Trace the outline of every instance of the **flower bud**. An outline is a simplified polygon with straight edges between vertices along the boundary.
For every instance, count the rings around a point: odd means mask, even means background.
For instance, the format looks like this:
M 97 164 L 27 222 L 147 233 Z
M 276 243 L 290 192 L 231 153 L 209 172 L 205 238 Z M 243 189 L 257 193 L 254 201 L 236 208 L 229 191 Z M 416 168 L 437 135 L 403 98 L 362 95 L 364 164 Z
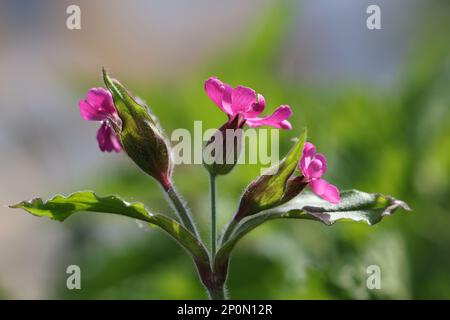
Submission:
M 303 147 L 306 140 L 306 129 L 299 140 L 292 148 L 287 155 L 281 162 L 270 169 L 264 174 L 260 176 L 248 186 L 242 195 L 238 210 L 234 217 L 234 221 L 239 221 L 246 217 L 257 213 L 283 204 L 295 197 L 306 187 L 308 183 L 303 176 L 297 176 L 293 177 L 293 173 L 297 167 L 298 161 L 302 153 Z
M 130 94 L 126 88 L 121 83 L 115 79 L 110 78 L 105 69 L 103 69 L 103 78 L 107 89 L 111 92 L 118 115 L 121 120 L 121 126 L 114 125 L 114 129 L 119 139 L 124 150 L 131 159 L 145 172 L 157 180 L 167 190 L 170 186 L 170 177 L 172 172 L 173 166 L 171 159 L 170 146 L 157 121 L 144 103 L 140 102 Z
M 203 151 L 203 163 L 205 167 L 210 173 L 212 175 L 226 175 L 233 169 L 237 162 L 240 155 L 242 142 L 242 135 L 243 133 L 242 128 L 245 123 L 245 119 L 240 115 L 237 115 L 231 119 L 219 128 L 206 144 Z

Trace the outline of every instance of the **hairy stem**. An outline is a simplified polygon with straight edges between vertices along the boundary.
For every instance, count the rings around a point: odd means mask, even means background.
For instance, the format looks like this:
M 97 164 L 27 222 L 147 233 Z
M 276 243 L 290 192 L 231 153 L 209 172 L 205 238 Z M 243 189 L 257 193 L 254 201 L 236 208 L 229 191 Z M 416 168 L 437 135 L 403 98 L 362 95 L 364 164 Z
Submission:
M 200 240 L 199 234 L 195 225 L 191 214 L 189 210 L 186 206 L 180 195 L 178 193 L 173 184 L 169 184 L 171 185 L 165 189 L 165 190 L 182 223 L 186 228 L 190 231 Z
M 216 244 L 217 240 L 216 235 L 216 176 L 212 174 L 210 174 L 210 190 L 211 212 L 211 258 L 213 262 L 215 256 L 216 250 Z
M 216 286 L 218 287 L 208 288 L 208 290 L 209 298 L 212 300 L 225 300 L 227 299 L 224 287 L 222 286 Z
M 236 227 L 238 223 L 239 222 L 234 219 L 232 219 L 228 224 L 226 227 L 221 239 L 221 245 L 222 245 L 229 239 Z

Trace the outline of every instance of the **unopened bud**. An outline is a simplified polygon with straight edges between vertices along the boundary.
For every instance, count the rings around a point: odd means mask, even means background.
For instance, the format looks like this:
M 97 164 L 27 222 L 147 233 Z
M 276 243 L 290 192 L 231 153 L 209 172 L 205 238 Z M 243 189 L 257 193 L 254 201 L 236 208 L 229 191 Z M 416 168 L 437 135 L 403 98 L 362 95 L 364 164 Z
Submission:
M 103 71 L 103 76 L 106 86 L 112 95 L 116 109 L 122 123 L 121 127 L 114 125 L 114 129 L 120 139 L 123 149 L 134 162 L 145 172 L 160 182 L 162 186 L 166 189 L 170 187 L 170 177 L 172 172 L 173 166 L 171 159 L 170 146 L 159 125 L 156 119 L 150 112 L 147 106 L 133 97 L 123 85 L 115 79 L 110 78 L 104 68 Z
M 246 217 L 257 213 L 283 204 L 290 200 L 299 194 L 308 184 L 303 176 L 292 176 L 295 170 L 301 155 L 306 138 L 306 129 L 300 139 L 289 152 L 287 156 L 278 164 L 270 169 L 267 173 L 260 176 L 248 186 L 242 195 L 238 210 L 234 217 L 234 221 L 239 221 Z
M 245 123 L 245 119 L 240 115 L 237 115 L 219 128 L 206 144 L 203 151 L 203 163 L 206 169 L 213 175 L 226 175 L 233 169 L 237 162 L 241 152 L 243 131 L 242 128 Z

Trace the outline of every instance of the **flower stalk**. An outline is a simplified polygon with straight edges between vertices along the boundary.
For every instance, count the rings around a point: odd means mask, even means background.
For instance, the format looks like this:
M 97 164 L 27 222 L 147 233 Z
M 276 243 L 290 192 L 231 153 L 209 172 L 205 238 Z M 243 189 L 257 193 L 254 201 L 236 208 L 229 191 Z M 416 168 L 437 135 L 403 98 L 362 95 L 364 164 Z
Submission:
M 213 262 L 215 256 L 216 250 L 217 237 L 216 236 L 216 182 L 216 177 L 214 174 L 210 174 L 210 190 L 211 212 L 211 258 Z
M 223 285 L 219 285 L 211 288 L 208 288 L 208 293 L 210 300 L 227 300 L 225 289 Z
M 164 189 L 170 200 L 172 205 L 177 213 L 178 216 L 184 226 L 190 231 L 191 231 L 196 238 L 200 239 L 199 234 L 194 222 L 190 211 L 183 200 L 181 196 L 176 189 L 173 183 L 170 183 L 167 188 Z

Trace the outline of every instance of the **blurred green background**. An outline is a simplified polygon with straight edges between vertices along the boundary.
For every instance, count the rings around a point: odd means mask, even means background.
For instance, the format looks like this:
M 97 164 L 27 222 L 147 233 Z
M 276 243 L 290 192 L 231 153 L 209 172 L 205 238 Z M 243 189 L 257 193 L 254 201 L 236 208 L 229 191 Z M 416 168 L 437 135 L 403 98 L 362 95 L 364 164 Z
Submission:
M 41 67 L 36 69 L 21 65 L 19 74 L 33 78 L 31 87 L 39 86 L 40 70 L 49 64 L 64 79 L 61 85 L 40 88 L 40 93 L 29 100 L 20 99 L 3 71 L 1 104 L 3 129 L 1 164 L 3 168 L 1 201 L 3 205 L 36 195 L 43 196 L 80 189 L 94 189 L 99 195 L 118 194 L 128 200 L 142 200 L 152 211 L 172 213 L 157 185 L 142 173 L 122 154 L 96 154 L 95 124 L 82 122 L 77 113 L 77 102 L 90 86 L 100 86 L 100 69 L 103 64 L 130 89 L 149 103 L 168 134 L 177 127 L 192 130 L 194 120 L 203 120 L 203 128 L 216 128 L 225 121 L 225 117 L 204 94 L 203 83 L 212 74 L 233 85 L 243 84 L 254 88 L 266 97 L 268 113 L 281 104 L 289 104 L 294 109 L 293 130 L 280 132 L 282 156 L 304 125 L 308 127 L 309 137 L 329 159 L 329 170 L 325 178 L 343 189 L 353 188 L 392 195 L 407 202 L 413 209 L 412 213 L 401 212 L 372 227 L 363 224 L 341 223 L 328 227 L 312 221 L 273 221 L 250 233 L 238 246 L 231 262 L 228 289 L 233 299 L 450 299 L 450 90 L 449 3 L 445 1 L 401 1 L 394 7 L 386 1 L 361 2 L 343 1 L 343 10 L 324 1 L 252 1 L 247 6 L 232 0 L 229 5 L 209 4 L 205 1 L 179 2 L 170 5 L 155 1 L 154 6 L 166 6 L 167 16 L 146 25 L 151 41 L 146 44 L 147 52 L 158 52 L 155 63 L 148 63 L 145 52 L 130 53 L 127 63 L 117 51 L 129 51 L 135 42 L 138 47 L 147 35 L 139 17 L 122 16 L 140 1 L 130 1 L 125 9 L 115 2 L 111 5 L 114 21 L 106 26 L 94 18 L 100 5 L 81 3 L 84 24 L 78 36 L 66 30 L 58 31 L 75 47 L 85 40 L 88 46 L 101 40 L 107 43 L 93 55 L 81 54 L 66 60 L 31 54 L 27 61 L 35 59 Z M 204 299 L 205 295 L 188 255 L 167 236 L 155 228 L 146 229 L 127 218 L 79 214 L 61 224 L 1 208 L 0 297 L 5 298 L 118 299 Z M 208 176 L 200 165 L 181 165 L 175 169 L 174 178 L 197 219 L 204 238 L 208 239 Z M 223 226 L 233 213 L 242 190 L 260 172 L 258 165 L 242 165 L 218 181 L 218 203 L 219 225 Z M 171 24 L 194 25 L 195 15 L 182 11 L 185 7 L 201 16 L 210 16 L 193 29 L 191 37 L 181 34 L 169 39 Z M 365 26 L 367 4 L 380 4 L 383 30 L 369 31 Z M 2 69 L 8 72 L 6 47 L 15 42 L 33 41 L 26 31 L 12 39 L 5 30 L 15 28 L 15 24 L 1 25 L 6 46 L 2 48 Z M 82 271 L 82 290 L 66 290 L 66 266 L 78 264 Z M 380 265 L 382 274 L 382 290 L 368 290 L 366 268 L 372 264 Z M 48 8 L 62 16 L 44 24 L 44 34 L 55 24 L 64 22 L 64 5 L 50 1 Z M 67 95 L 53 103 L 61 114 L 57 116 L 43 106 L 50 95 L 57 95 L 60 88 Z M 161 42 L 152 37 L 150 29 L 166 26 Z M 55 127 L 48 135 L 71 135 L 63 140 L 48 140 L 44 128 Z M 18 10 L 11 2 L 2 2 L 3 12 Z M 210 22 L 213 41 L 203 40 Z M 26 115 L 14 115 L 14 108 L 26 108 Z M 165 50 L 171 52 L 179 49 L 183 54 L 165 57 Z M 17 81 L 24 84 L 20 94 L 27 95 L 27 81 Z M 24 107 L 29 103 L 42 106 L 32 110 Z M 66 51 L 60 49 L 52 54 L 64 56 Z M 32 9 L 22 1 L 25 12 Z M 98 39 L 90 33 L 101 33 Z

